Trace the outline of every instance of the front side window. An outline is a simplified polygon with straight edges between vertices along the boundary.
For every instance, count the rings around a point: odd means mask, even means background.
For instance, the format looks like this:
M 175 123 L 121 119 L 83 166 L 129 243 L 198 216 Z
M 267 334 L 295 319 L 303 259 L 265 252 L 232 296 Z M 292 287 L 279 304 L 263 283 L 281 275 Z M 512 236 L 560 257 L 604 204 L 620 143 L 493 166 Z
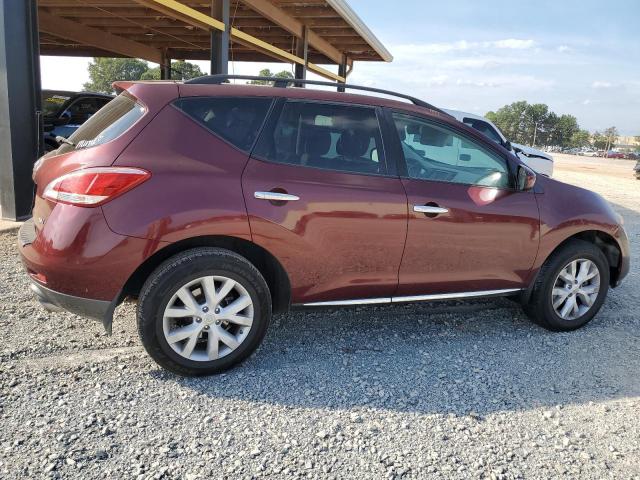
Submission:
M 375 109 L 355 106 L 293 101 L 285 104 L 274 127 L 264 131 L 254 151 L 256 157 L 275 162 L 355 173 L 374 174 L 386 174 L 386 167 L 382 154 L 382 142 Z
M 409 176 L 416 179 L 505 188 L 510 186 L 508 169 L 506 160 L 478 143 L 453 131 L 417 117 L 394 112 L 393 119 L 401 141 L 402 149 Z
M 212 132 L 238 148 L 246 152 L 250 151 L 257 137 L 272 102 L 272 98 L 264 97 L 192 97 L 181 99 L 175 102 L 175 106 L 199 123 Z

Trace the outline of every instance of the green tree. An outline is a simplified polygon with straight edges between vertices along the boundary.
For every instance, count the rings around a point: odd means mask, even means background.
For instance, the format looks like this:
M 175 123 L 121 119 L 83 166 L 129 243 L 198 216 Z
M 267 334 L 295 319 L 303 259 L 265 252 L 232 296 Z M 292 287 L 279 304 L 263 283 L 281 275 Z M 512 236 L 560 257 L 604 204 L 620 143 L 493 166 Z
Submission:
M 547 104 L 533 104 L 531 105 L 527 105 L 525 109 L 525 136 L 531 146 L 535 146 L 537 141 L 539 132 L 544 132 L 544 127 L 549 115 L 549 110 Z
M 572 145 L 572 138 L 580 129 L 576 118 L 571 115 L 559 115 L 551 111 L 546 104 L 529 104 L 525 101 L 518 101 L 502 107 L 495 112 L 490 111 L 485 116 L 494 123 L 510 141 L 523 144 L 546 146 L 551 145 L 565 147 Z M 581 136 L 581 141 L 585 138 Z
M 576 146 L 584 146 L 582 145 L 575 145 L 573 136 L 580 132 L 579 124 L 574 116 L 565 114 L 565 115 L 556 116 L 553 124 L 548 127 L 549 129 L 546 145 L 555 145 L 563 147 Z M 551 115 L 556 115 L 552 113 Z
M 526 112 L 528 105 L 526 101 L 520 101 L 504 106 L 495 112 L 487 112 L 486 117 L 496 125 L 502 131 L 506 138 L 517 143 L 526 143 Z
M 603 135 L 606 139 L 605 153 L 605 157 L 607 156 L 607 152 L 614 146 L 617 141 L 618 137 L 618 133 L 617 129 L 614 125 L 613 127 L 606 128 Z
M 202 71 L 198 65 L 183 60 L 171 61 L 171 79 L 187 80 L 205 75 L 207 74 Z M 158 67 L 150 68 L 141 75 L 141 80 L 160 80 L 161 76 L 161 70 L 159 66 Z
M 274 74 L 268 69 L 264 69 L 259 72 L 258 76 L 265 77 L 288 78 L 295 78 L 291 72 L 284 70 Z M 266 85 L 272 83 L 267 81 L 259 80 L 252 80 L 248 82 L 248 84 L 257 85 Z
M 131 80 L 139 80 L 148 69 L 147 63 L 141 60 L 130 58 L 109 58 L 95 57 L 88 67 L 90 81 L 83 85 L 84 90 L 105 93 L 115 93 L 112 84 L 114 81 Z
M 598 131 L 595 131 L 592 136 L 591 141 L 592 144 L 595 148 L 599 150 L 603 150 L 606 148 L 607 144 L 607 140 L 606 136 L 602 133 Z
M 585 147 L 590 145 L 590 138 L 591 136 L 588 130 L 578 130 L 571 135 L 570 140 L 568 146 L 576 148 Z

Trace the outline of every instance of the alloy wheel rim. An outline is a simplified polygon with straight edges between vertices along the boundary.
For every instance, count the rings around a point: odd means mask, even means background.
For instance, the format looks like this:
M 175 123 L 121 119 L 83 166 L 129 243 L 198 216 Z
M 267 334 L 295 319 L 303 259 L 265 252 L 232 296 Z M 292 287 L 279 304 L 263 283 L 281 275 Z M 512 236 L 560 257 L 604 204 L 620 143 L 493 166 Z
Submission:
M 189 360 L 202 362 L 220 359 L 237 349 L 247 337 L 253 324 L 254 312 L 253 300 L 247 290 L 238 281 L 222 276 L 206 276 L 188 282 L 176 291 L 168 302 L 163 315 L 163 330 L 165 339 L 174 352 Z
M 552 305 L 557 315 L 564 320 L 574 320 L 579 318 L 586 314 L 592 307 L 596 300 L 600 289 L 600 273 L 598 267 L 593 261 L 586 259 L 576 259 L 565 265 L 556 278 L 553 286 L 551 298 Z

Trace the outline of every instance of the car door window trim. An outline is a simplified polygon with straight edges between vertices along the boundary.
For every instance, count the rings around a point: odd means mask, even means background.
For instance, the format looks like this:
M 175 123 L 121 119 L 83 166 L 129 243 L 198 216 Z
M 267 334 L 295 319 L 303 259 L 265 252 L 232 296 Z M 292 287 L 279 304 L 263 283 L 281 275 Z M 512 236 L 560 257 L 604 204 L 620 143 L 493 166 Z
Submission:
M 260 161 L 271 164 L 282 165 L 299 168 L 305 168 L 342 174 L 389 178 L 400 178 L 395 168 L 390 168 L 387 149 L 386 135 L 382 123 L 386 121 L 383 109 L 376 106 L 334 101 L 326 101 L 315 99 L 304 99 L 280 97 L 274 103 L 262 128 L 260 134 L 254 143 L 251 153 L 251 158 Z M 279 162 L 273 161 L 255 152 L 255 148 L 261 141 L 263 135 L 274 130 L 278 124 L 285 106 L 289 103 L 316 104 L 324 106 L 329 105 L 334 105 L 347 108 L 359 108 L 372 110 L 376 118 L 378 132 L 381 143 L 378 155 L 379 162 L 384 166 L 385 173 L 377 173 L 350 171 L 318 166 Z
M 512 160 L 499 149 L 500 146 L 491 140 L 483 138 L 475 138 L 456 126 L 450 124 L 442 121 L 434 117 L 425 116 L 415 112 L 392 108 L 384 108 L 387 120 L 390 123 L 394 130 L 389 134 L 393 136 L 393 145 L 394 155 L 397 160 L 400 178 L 418 181 L 425 181 L 486 188 L 495 188 L 501 190 L 514 191 L 518 191 L 515 184 L 514 168 L 512 164 Z M 411 177 L 408 172 L 406 161 L 402 148 L 402 141 L 399 136 L 395 127 L 395 122 L 393 118 L 394 113 L 415 118 L 419 121 L 425 122 L 441 128 L 449 130 L 459 135 L 464 139 L 472 143 L 477 144 L 498 156 L 504 161 L 507 169 L 509 180 L 509 187 L 495 187 L 479 185 L 471 183 L 450 182 L 434 179 L 423 179 Z

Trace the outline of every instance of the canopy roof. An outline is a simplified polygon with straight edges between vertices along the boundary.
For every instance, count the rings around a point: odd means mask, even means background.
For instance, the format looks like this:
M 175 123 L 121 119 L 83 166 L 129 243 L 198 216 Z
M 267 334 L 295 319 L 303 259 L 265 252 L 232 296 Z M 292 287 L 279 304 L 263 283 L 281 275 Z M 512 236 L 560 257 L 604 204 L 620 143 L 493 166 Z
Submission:
M 164 58 L 192 60 L 210 59 L 210 30 L 223 29 L 225 25 L 212 18 L 212 0 L 86 0 L 39 0 L 38 7 L 41 55 L 93 56 L 128 56 L 141 58 L 158 63 Z M 344 0 L 230 0 L 230 41 L 229 59 L 233 61 L 295 61 L 282 54 L 296 55 L 296 38 L 302 38 L 306 32 L 308 43 L 308 61 L 317 64 L 341 64 L 346 59 L 347 65 L 354 61 L 392 61 L 392 56 Z

